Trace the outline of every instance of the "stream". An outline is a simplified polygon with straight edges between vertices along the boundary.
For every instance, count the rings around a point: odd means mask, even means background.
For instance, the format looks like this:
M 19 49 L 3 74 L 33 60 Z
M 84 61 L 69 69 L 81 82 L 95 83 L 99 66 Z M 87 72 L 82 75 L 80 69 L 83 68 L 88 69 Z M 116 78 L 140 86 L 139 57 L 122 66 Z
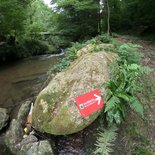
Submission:
M 0 107 L 8 109 L 9 114 L 11 119 L 15 118 L 21 105 L 26 99 L 31 98 L 38 94 L 38 91 L 41 87 L 47 78 L 47 71 L 62 58 L 63 58 L 63 52 L 62 54 L 54 55 L 49 55 L 37 56 L 19 61 L 14 63 L 9 64 L 0 66 L 0 89 L 1 87 L 0 94 Z M 59 155 L 83 155 L 88 154 L 90 148 L 94 143 L 94 137 L 92 136 L 94 133 L 94 124 L 96 127 L 96 123 L 93 123 L 91 126 L 80 132 L 72 135 L 66 136 L 56 136 L 56 137 L 55 141 L 58 152 Z M 5 149 L 3 143 L 3 139 L 1 134 L 0 141 L 0 155 L 1 153 L 1 149 Z

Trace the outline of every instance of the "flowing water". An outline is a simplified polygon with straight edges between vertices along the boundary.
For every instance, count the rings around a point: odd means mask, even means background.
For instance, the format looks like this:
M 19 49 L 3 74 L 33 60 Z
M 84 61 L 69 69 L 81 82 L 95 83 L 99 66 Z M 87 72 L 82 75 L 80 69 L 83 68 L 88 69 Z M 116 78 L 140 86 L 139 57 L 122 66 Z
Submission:
M 56 55 L 49 55 L 37 56 L 12 63 L 3 65 L 0 66 L 0 108 L 5 108 L 7 109 L 11 119 L 12 119 L 17 115 L 19 107 L 20 107 L 23 101 L 31 97 L 33 98 L 38 93 L 40 88 L 47 78 L 47 71 L 62 58 L 63 52 L 62 54 Z M 0 154 L 3 155 L 11 155 L 11 152 L 9 152 L 4 144 L 3 133 L 1 133 L 0 140 Z
M 22 60 L 18 62 L 13 63 L 1 66 L 0 67 L 0 107 L 3 108 L 7 108 L 12 119 L 16 114 L 16 112 L 19 107 L 21 103 L 21 102 L 30 97 L 33 97 L 38 90 L 46 79 L 47 78 L 47 74 L 46 74 L 49 68 L 55 64 L 62 57 L 61 54 L 59 55 L 50 55 L 38 56 L 27 59 Z

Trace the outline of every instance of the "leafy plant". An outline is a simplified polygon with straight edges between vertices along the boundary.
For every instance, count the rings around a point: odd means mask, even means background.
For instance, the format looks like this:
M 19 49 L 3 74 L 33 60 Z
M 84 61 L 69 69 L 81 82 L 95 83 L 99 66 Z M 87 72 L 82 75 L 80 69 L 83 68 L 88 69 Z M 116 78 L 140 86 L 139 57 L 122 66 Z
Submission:
M 143 108 L 141 104 L 135 95 L 135 93 L 139 91 L 140 89 L 137 83 L 137 80 L 141 73 L 141 70 L 139 65 L 135 64 L 128 65 L 125 63 L 124 65 L 120 66 L 118 66 L 119 70 L 118 71 L 117 76 L 105 84 L 105 87 L 109 89 L 108 94 L 105 100 L 106 104 L 105 110 L 106 116 L 107 121 L 111 124 L 111 123 L 115 122 L 118 124 L 120 124 L 122 122 L 126 115 L 128 111 L 128 107 L 132 108 L 133 109 L 142 116 L 143 116 Z
M 103 43 L 110 43 L 111 39 L 109 35 L 100 35 L 96 37 L 96 39 L 101 41 Z
M 99 44 L 103 42 L 105 43 L 109 43 L 110 41 L 110 37 L 105 35 L 100 35 L 96 37 L 85 42 L 81 43 L 77 42 L 73 43 L 71 47 L 67 49 L 65 57 L 61 60 L 59 64 L 56 65 L 50 69 L 49 74 L 52 72 L 59 72 L 65 69 L 69 66 L 70 66 L 71 62 L 73 62 L 77 57 L 77 51 L 84 47 L 85 46 L 89 44 L 92 44 L 93 46 L 94 53 L 95 52 L 97 52 L 102 50 L 102 48 L 99 48 L 98 45 Z
M 71 62 L 73 62 L 77 57 L 77 51 L 84 47 L 85 44 L 79 43 L 78 44 L 77 42 L 73 44 L 72 47 L 67 50 L 66 53 L 65 57 L 61 60 L 59 64 L 55 65 L 54 64 L 54 68 L 53 66 L 49 72 L 59 72 L 65 69 L 69 66 L 70 66 Z
M 140 60 L 141 54 L 137 54 L 137 47 L 139 47 L 140 46 L 129 44 L 125 44 L 120 46 L 118 53 L 119 56 L 116 62 L 113 63 L 111 67 L 111 80 L 104 84 L 104 87 L 108 89 L 108 93 L 105 99 L 105 103 L 106 103 L 104 112 L 106 116 L 106 120 L 108 123 L 110 125 L 114 123 L 120 124 L 125 118 L 129 110 L 129 108 L 132 109 L 143 117 L 143 106 L 140 102 L 136 96 L 136 92 L 137 93 L 141 90 L 140 85 L 137 80 L 145 73 L 149 72 L 150 71 L 147 67 L 142 67 L 138 64 Z
M 119 61 L 122 62 L 127 61 L 128 64 L 130 64 L 134 63 L 139 64 L 140 62 L 140 60 L 143 55 L 142 53 L 138 52 L 138 48 L 141 48 L 141 46 L 135 44 L 127 43 L 129 44 L 124 44 L 120 46 L 118 51 L 119 57 L 120 58 Z
M 117 128 L 116 126 L 112 126 L 112 127 L 106 129 L 102 129 L 99 133 L 98 136 L 99 136 L 96 143 L 96 147 L 97 147 L 95 151 L 94 150 L 94 155 L 109 155 L 111 151 L 112 152 L 113 151 L 111 147 L 112 147 L 115 140 L 116 140 L 117 134 Z
M 37 55 L 45 53 L 49 50 L 49 47 L 47 43 L 39 40 L 31 39 L 25 39 L 22 43 L 26 51 L 27 52 L 31 54 L 32 55 Z
M 87 41 L 86 40 L 86 44 L 94 44 L 92 45 L 96 44 L 96 45 L 100 43 L 110 43 L 111 41 L 111 37 L 107 35 L 103 34 L 104 35 L 99 35 L 95 37 L 94 38 Z

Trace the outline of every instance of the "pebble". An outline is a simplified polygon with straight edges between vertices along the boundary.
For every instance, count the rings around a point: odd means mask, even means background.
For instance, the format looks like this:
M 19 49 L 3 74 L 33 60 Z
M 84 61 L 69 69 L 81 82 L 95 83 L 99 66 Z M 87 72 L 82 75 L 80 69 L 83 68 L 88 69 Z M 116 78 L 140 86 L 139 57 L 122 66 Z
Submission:
M 23 135 L 23 137 L 24 139 L 28 137 L 28 135 Z

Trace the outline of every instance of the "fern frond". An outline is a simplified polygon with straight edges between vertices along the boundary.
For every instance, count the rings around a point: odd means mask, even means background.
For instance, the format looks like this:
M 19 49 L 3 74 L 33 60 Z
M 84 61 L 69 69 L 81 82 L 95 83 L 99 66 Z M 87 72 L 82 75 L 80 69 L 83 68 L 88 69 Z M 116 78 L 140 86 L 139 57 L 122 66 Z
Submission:
M 117 127 L 115 126 L 113 126 L 107 129 L 103 129 L 99 132 L 98 136 L 99 136 L 95 145 L 96 145 L 97 148 L 96 149 L 94 152 L 94 155 L 109 155 L 111 151 L 112 153 L 113 151 L 113 149 L 111 148 L 114 144 L 112 143 L 116 140 L 117 134 Z

